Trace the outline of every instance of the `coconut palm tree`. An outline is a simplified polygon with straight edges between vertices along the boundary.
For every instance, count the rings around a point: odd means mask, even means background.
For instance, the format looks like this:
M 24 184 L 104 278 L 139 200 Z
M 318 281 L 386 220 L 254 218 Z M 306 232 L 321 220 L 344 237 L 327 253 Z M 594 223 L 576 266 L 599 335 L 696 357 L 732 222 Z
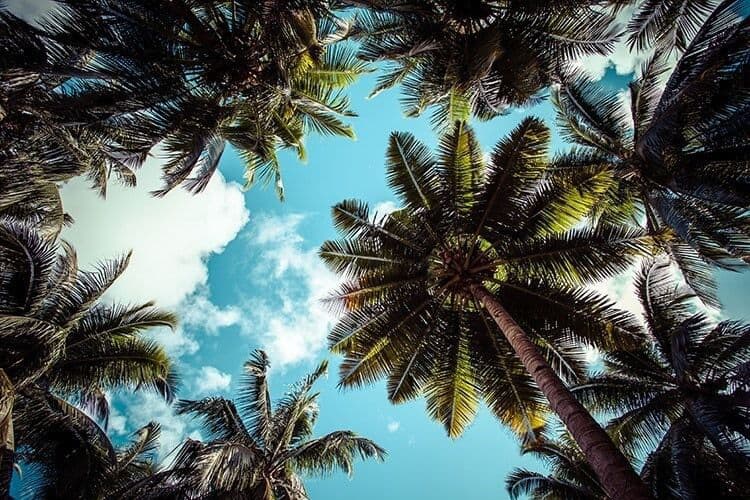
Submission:
M 684 51 L 691 40 L 698 32 L 702 24 L 719 2 L 718 0 L 646 0 L 639 4 L 627 26 L 628 35 L 628 43 L 630 47 L 642 51 L 655 47 L 665 50 L 675 50 Z
M 101 127 L 83 127 L 79 117 L 80 110 L 72 106 L 65 106 L 60 102 L 72 80 L 82 80 L 101 77 L 99 73 L 80 69 L 87 55 L 83 51 L 63 46 L 42 36 L 38 29 L 10 13 L 0 3 L 0 190 L 3 194 L 3 211 L 10 204 L 26 203 L 31 205 L 30 210 L 41 205 L 34 200 L 43 199 L 47 205 L 54 207 L 53 212 L 61 212 L 59 201 L 53 199 L 54 185 L 78 175 L 87 175 L 104 196 L 108 178 L 115 176 L 124 183 L 132 186 L 135 180 L 131 163 L 117 150 L 114 138 L 118 130 Z
M 53 236 L 59 232 L 66 220 L 56 183 L 86 171 L 84 167 L 76 163 L 77 157 L 72 152 L 85 149 L 82 143 L 71 148 L 65 148 L 71 144 L 64 137 L 65 131 L 56 126 L 60 121 L 44 107 L 51 99 L 51 91 L 55 84 L 45 80 L 39 75 L 18 68 L 23 64 L 31 64 L 40 57 L 43 49 L 31 26 L 6 11 L 4 2 L 0 2 L 0 217 L 21 220 L 35 227 L 42 233 Z
M 709 498 L 728 499 L 741 498 L 750 486 L 746 476 L 740 476 L 733 472 L 712 448 L 707 447 L 694 433 L 688 432 L 684 421 L 678 421 L 671 428 L 658 447 L 647 456 L 641 475 L 656 500 L 675 500 Z M 512 471 L 506 480 L 506 487 L 511 498 L 518 498 L 574 500 L 603 500 L 608 498 L 580 450 L 571 440 L 569 434 L 563 434 L 556 440 L 542 440 L 523 446 L 523 454 L 529 453 L 552 469 L 548 475 L 517 468 Z
M 656 500 L 675 500 L 709 498 L 728 499 L 742 498 L 749 486 L 746 476 L 738 476 L 732 472 L 715 452 L 693 434 L 685 432 L 684 422 L 676 422 L 657 448 L 647 456 L 641 475 Z M 562 434 L 557 440 L 542 440 L 523 446 L 523 454 L 530 454 L 551 468 L 547 475 L 519 468 L 514 469 L 506 479 L 506 487 L 511 498 L 578 500 L 603 500 L 607 497 L 599 482 L 580 451 L 568 434 Z
M 604 491 L 580 449 L 572 440 L 569 434 L 563 433 L 556 440 L 544 439 L 528 444 L 522 448 L 522 453 L 531 455 L 548 466 L 551 474 L 546 475 L 519 468 L 513 469 L 506 480 L 506 486 L 508 493 L 512 499 L 524 497 L 535 499 L 596 500 L 605 500 L 607 496 Z
M 26 497 L 40 499 L 81 498 L 102 500 L 121 497 L 127 491 L 152 476 L 156 469 L 156 452 L 161 427 L 156 423 L 151 423 L 136 431 L 133 440 L 122 447 L 116 448 L 101 428 L 86 415 L 73 407 L 59 407 L 57 401 L 39 398 L 34 400 L 25 400 L 19 408 L 22 416 L 20 428 L 27 432 L 27 440 L 18 452 L 24 463 L 23 493 Z M 32 418 L 38 418 L 49 424 L 43 427 L 33 424 Z
M 722 468 L 733 472 L 731 476 L 740 478 L 750 473 L 750 381 L 747 368 L 750 364 L 750 326 L 731 321 L 713 323 L 703 311 L 694 312 L 693 296 L 675 284 L 667 261 L 647 262 L 635 279 L 637 294 L 644 309 L 643 317 L 649 341 L 635 348 L 610 352 L 604 355 L 604 371 L 573 390 L 575 394 L 587 407 L 615 416 L 608 424 L 613 439 L 632 455 L 641 456 L 660 446 L 657 456 L 649 459 L 658 470 L 656 460 L 684 450 L 690 441 L 710 449 L 702 457 L 713 453 L 721 457 Z M 691 460 L 699 460 L 701 455 L 690 452 Z M 677 477 L 687 471 L 683 470 L 675 473 Z
M 562 156 L 557 162 L 559 169 L 591 168 L 610 171 L 619 181 L 608 194 L 609 202 L 603 203 L 600 215 L 617 219 L 634 216 L 634 208 L 640 208 L 650 231 L 669 229 L 663 243 L 665 250 L 680 267 L 687 282 L 708 304 L 718 307 L 714 281 L 708 265 L 731 269 L 744 265 L 750 251 L 750 219 L 747 211 L 750 206 L 750 164 L 748 160 L 750 128 L 747 118 L 750 108 L 749 77 L 750 18 L 739 17 L 743 2 L 726 0 L 715 10 L 688 47 L 662 89 L 661 76 L 666 70 L 663 53 L 658 53 L 644 65 L 642 76 L 631 84 L 629 107 L 627 112 L 617 91 L 609 91 L 582 78 L 566 80 L 552 95 L 558 110 L 558 123 L 568 138 L 582 147 Z
M 77 411 L 72 402 L 98 416 L 106 424 L 108 404 L 105 392 L 120 388 L 156 391 L 168 401 L 173 398 L 177 380 L 171 362 L 162 347 L 140 334 L 151 327 L 175 325 L 175 315 L 155 308 L 152 303 L 136 305 L 104 304 L 98 300 L 128 265 L 128 257 L 102 263 L 93 271 L 79 271 L 73 248 L 42 236 L 24 224 L 4 219 L 0 224 L 0 368 L 7 377 L 2 405 L 7 409 L 14 403 L 23 407 L 48 402 L 63 413 Z M 28 437 L 52 424 L 36 417 L 23 422 L 16 440 L 23 447 Z M 11 461 L 3 463 L 2 491 L 7 492 L 12 467 L 12 442 L 5 446 L 3 458 Z M 13 436 L 12 422 L 24 416 L 15 411 L 5 412 L 3 436 Z
M 248 186 L 257 180 L 274 182 L 280 197 L 283 193 L 277 150 L 292 148 L 304 159 L 304 139 L 309 131 L 353 137 L 353 130 L 341 119 L 352 116 L 348 99 L 340 90 L 368 70 L 347 44 L 333 45 L 347 35 L 349 24 L 331 14 L 327 0 L 264 2 L 250 0 L 193 2 L 186 0 L 154 2 L 147 0 L 71 0 L 43 21 L 43 40 L 86 55 L 75 63 L 85 76 L 72 78 L 55 103 L 59 108 L 77 110 L 69 125 L 86 124 L 86 130 L 106 130 L 116 145 L 110 153 L 128 166 L 137 167 L 156 144 L 162 142 L 167 153 L 162 194 L 181 184 L 194 192 L 202 191 L 216 168 L 228 141 L 245 160 Z M 47 63 L 42 70 L 54 72 Z
M 480 119 L 490 119 L 506 112 L 509 107 L 537 103 L 562 61 L 590 54 L 605 54 L 611 50 L 617 38 L 610 15 L 601 10 L 589 9 L 590 5 L 604 3 L 595 1 L 511 2 L 476 0 L 461 2 L 442 0 L 374 0 L 361 2 L 343 2 L 365 4 L 369 9 L 358 13 L 354 37 L 362 41 L 360 57 L 368 61 L 387 61 L 387 67 L 373 91 L 373 95 L 398 84 L 402 85 L 404 111 L 409 116 L 417 116 L 430 107 L 434 108 L 433 123 L 439 127 L 450 128 L 455 120 L 466 120 L 472 115 Z
M 12 420 L 13 404 L 15 397 L 13 385 L 4 370 L 0 369 L 0 495 L 6 495 L 9 490 L 10 482 L 13 473 L 15 440 L 14 438 Z
M 644 464 L 641 475 L 651 490 L 654 497 L 660 500 L 675 500 L 709 498 L 724 499 L 735 499 L 744 497 L 750 489 L 750 483 L 747 474 L 739 474 L 718 455 L 715 449 L 707 444 L 706 440 L 691 430 L 689 422 L 685 419 L 679 419 L 672 424 L 657 448 L 649 454 Z
M 425 395 L 428 414 L 445 425 L 450 436 L 458 436 L 471 421 L 482 398 L 501 421 L 531 439 L 543 420 L 544 398 L 563 420 L 612 498 L 643 498 L 647 496 L 636 474 L 602 429 L 570 393 L 564 381 L 571 381 L 585 369 L 580 344 L 609 348 L 621 342 L 636 342 L 634 318 L 613 308 L 609 300 L 583 286 L 626 269 L 635 256 L 648 251 L 652 241 L 642 230 L 621 226 L 588 227 L 581 222 L 613 178 L 600 174 L 561 178 L 548 170 L 547 153 L 550 131 L 537 119 L 527 118 L 498 146 L 487 164 L 472 131 L 462 122 L 441 138 L 436 156 L 409 134 L 393 133 L 387 153 L 387 177 L 403 208 L 373 221 L 364 203 L 346 200 L 333 208 L 334 222 L 346 239 L 325 242 L 319 254 L 332 269 L 347 279 L 330 299 L 346 313 L 329 335 L 332 351 L 345 355 L 340 370 L 342 386 L 359 386 L 387 377 L 388 398 L 395 403 Z
M 183 444 L 170 468 L 143 482 L 141 487 L 132 489 L 125 498 L 186 498 L 220 498 L 286 500 L 304 500 L 308 498 L 300 474 L 326 474 L 339 469 L 351 475 L 356 457 L 382 459 L 386 453 L 376 444 L 349 431 L 336 431 L 317 438 L 313 437 L 313 429 L 318 416 L 317 393 L 311 393 L 313 385 L 327 371 L 327 363 L 323 362 L 310 374 L 294 385 L 289 393 L 272 405 L 268 387 L 268 358 L 264 351 L 255 350 L 244 365 L 244 377 L 238 392 L 237 403 L 220 397 L 211 397 L 196 401 L 181 400 L 177 404 L 177 413 L 190 415 L 201 420 L 210 440 L 204 441 L 189 440 Z

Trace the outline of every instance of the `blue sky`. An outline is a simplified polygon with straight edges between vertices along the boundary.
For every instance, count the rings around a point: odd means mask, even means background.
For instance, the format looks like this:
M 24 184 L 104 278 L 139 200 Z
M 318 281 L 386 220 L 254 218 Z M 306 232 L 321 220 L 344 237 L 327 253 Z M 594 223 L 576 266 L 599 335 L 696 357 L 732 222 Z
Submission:
M 110 294 L 110 299 L 134 302 L 155 298 L 160 305 L 176 309 L 184 319 L 178 331 L 156 333 L 178 360 L 183 376 L 182 397 L 231 396 L 245 359 L 252 348 L 264 348 L 271 354 L 273 395 L 280 398 L 285 388 L 327 356 L 331 362 L 330 376 L 319 384 L 321 411 L 317 434 L 348 428 L 376 441 L 390 452 L 386 463 L 359 463 L 351 480 L 342 474 L 306 481 L 312 500 L 406 498 L 505 498 L 504 478 L 514 466 L 541 467 L 528 458 L 520 457 L 516 441 L 484 410 L 461 439 L 449 440 L 441 426 L 427 419 L 422 400 L 395 407 L 387 401 L 383 383 L 366 389 L 341 391 L 336 386 L 338 360 L 325 351 L 325 336 L 333 318 L 319 302 L 337 281 L 314 255 L 321 242 L 335 236 L 329 216 L 330 206 L 345 198 L 360 198 L 374 206 L 392 207 L 395 200 L 386 185 L 383 164 L 388 134 L 394 130 L 408 130 L 432 146 L 436 142 L 427 117 L 406 120 L 400 111 L 397 91 L 386 92 L 371 100 L 366 99 L 375 77 L 369 75 L 351 89 L 352 104 L 359 117 L 353 120 L 358 140 L 311 136 L 308 141 L 308 163 L 301 165 L 293 155 L 284 155 L 283 170 L 287 201 L 279 204 L 272 188 L 241 192 L 243 165 L 232 152 L 225 153 L 218 175 L 204 194 L 194 197 L 179 191 L 155 201 L 146 194 L 158 184 L 158 158 L 148 162 L 141 173 L 137 190 L 113 187 L 106 201 L 98 200 L 82 181 L 74 181 L 62 191 L 66 208 L 77 221 L 64 235 L 77 247 L 84 264 L 133 249 L 133 264 Z M 165 456 L 185 435 L 200 436 L 197 426 L 176 416 L 153 396 L 116 394 L 110 432 L 118 441 L 153 418 L 163 422 Z M 487 151 L 523 117 L 532 114 L 554 125 L 552 108 L 546 103 L 528 110 L 514 111 L 489 123 L 475 124 L 481 144 Z M 746 307 L 748 275 L 721 275 L 725 316 L 750 320 Z M 629 77 L 609 68 L 601 83 L 623 88 Z M 610 61 L 623 73 L 633 67 L 634 61 L 617 52 Z M 610 60 L 588 61 L 598 77 Z M 627 301 L 627 287 L 611 285 L 612 293 Z M 554 148 L 565 147 L 555 134 Z

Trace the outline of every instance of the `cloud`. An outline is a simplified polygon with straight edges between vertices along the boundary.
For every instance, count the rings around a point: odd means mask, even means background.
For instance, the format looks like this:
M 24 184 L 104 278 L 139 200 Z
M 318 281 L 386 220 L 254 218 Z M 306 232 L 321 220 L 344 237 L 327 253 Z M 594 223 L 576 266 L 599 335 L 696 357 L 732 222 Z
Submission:
M 392 213 L 400 208 L 395 202 L 389 200 L 387 201 L 383 201 L 376 204 L 373 208 L 373 214 L 376 213 L 381 216 Z
M 283 368 L 291 364 L 314 359 L 325 346 L 325 340 L 332 322 L 336 318 L 321 301 L 339 282 L 337 276 L 326 268 L 317 255 L 317 246 L 308 245 L 299 232 L 299 225 L 306 217 L 300 213 L 281 216 L 261 216 L 255 219 L 256 225 L 247 235 L 248 249 L 257 255 L 253 260 L 254 269 L 251 277 L 253 284 L 261 293 L 246 306 L 247 316 L 243 321 L 242 333 L 257 339 L 268 353 L 275 367 Z
M 194 381 L 194 387 L 196 392 L 205 394 L 220 391 L 225 391 L 229 388 L 232 378 L 230 374 L 224 373 L 213 366 L 202 366 Z
M 109 187 L 106 200 L 100 198 L 89 186 L 85 179 L 77 178 L 63 187 L 62 194 L 65 209 L 76 221 L 71 227 L 64 230 L 62 237 L 72 243 L 77 250 L 81 264 L 85 265 L 120 255 L 132 249 L 130 266 L 107 293 L 111 299 L 133 302 L 154 299 L 160 307 L 173 308 L 200 287 L 207 283 L 208 273 L 206 262 L 210 255 L 220 252 L 231 242 L 249 219 L 240 185 L 226 182 L 220 173 L 216 174 L 204 192 L 197 195 L 178 189 L 161 198 L 154 198 L 148 193 L 161 185 L 157 160 L 149 160 L 139 173 L 138 188 L 128 188 L 114 184 Z
M 208 335 L 217 335 L 220 329 L 239 324 L 241 320 L 242 314 L 241 310 L 237 307 L 232 305 L 225 307 L 218 306 L 211 301 L 208 295 L 208 290 L 203 286 L 198 292 L 188 297 L 181 303 L 180 312 L 180 318 L 182 323 L 193 328 L 199 328 Z
M 125 436 L 146 425 L 151 422 L 158 422 L 161 427 L 161 434 L 159 442 L 159 458 L 163 459 L 170 454 L 189 436 L 199 437 L 197 430 L 192 427 L 193 423 L 188 417 L 176 415 L 173 408 L 156 394 L 147 392 L 137 392 L 117 401 L 118 405 L 122 407 L 122 411 L 117 413 L 120 422 L 117 429 L 110 428 L 121 436 Z
M 121 435 L 125 434 L 126 430 L 127 418 L 114 406 L 110 406 L 110 414 L 108 420 L 108 430 L 116 434 Z
M 643 308 L 636 294 L 634 283 L 635 274 L 640 268 L 640 263 L 637 263 L 623 273 L 593 285 L 593 289 L 608 296 L 615 304 L 617 308 L 628 311 L 639 317 L 643 314 Z
M 11 12 L 29 22 L 33 22 L 40 17 L 50 12 L 54 7 L 52 0 L 10 0 L 8 7 Z
M 392 420 L 387 424 L 387 429 L 389 433 L 394 433 L 398 431 L 400 427 L 400 422 Z
M 197 291 L 182 300 L 176 308 L 179 319 L 178 327 L 174 330 L 167 328 L 158 328 L 150 330 L 147 334 L 163 346 L 172 359 L 177 360 L 183 356 L 195 354 L 199 350 L 200 346 L 195 336 L 204 335 L 218 336 L 220 329 L 241 324 L 242 320 L 242 311 L 236 306 L 232 305 L 224 307 L 218 306 L 211 301 L 207 287 L 201 286 Z
M 620 39 L 615 45 L 614 49 L 606 55 L 592 55 L 586 56 L 574 62 L 575 66 L 581 69 L 589 75 L 593 80 L 599 80 L 603 78 L 608 68 L 613 68 L 618 75 L 626 75 L 638 71 L 642 63 L 650 57 L 651 51 L 638 52 L 640 51 L 631 51 L 627 42 L 627 34 L 623 34 Z M 637 7 L 637 3 L 626 7 L 622 8 L 616 17 L 615 24 L 619 26 L 623 30 L 633 15 Z
M 594 290 L 607 295 L 614 302 L 616 307 L 634 314 L 640 321 L 644 323 L 644 309 L 638 297 L 635 282 L 636 273 L 640 272 L 642 262 L 636 262 L 633 266 L 619 275 L 603 281 L 592 286 Z M 704 304 L 695 296 L 690 302 L 696 311 L 703 311 L 711 321 L 716 322 L 726 319 L 721 309 L 717 309 Z M 673 262 L 670 266 L 671 278 L 677 286 L 691 293 L 678 267 Z M 592 363 L 602 356 L 597 352 L 587 352 L 587 356 L 590 356 Z
M 176 310 L 182 322 L 175 331 L 165 328 L 152 329 L 147 334 L 160 343 L 180 367 L 180 357 L 195 354 L 200 346 L 195 335 L 200 331 L 214 336 L 222 328 L 239 323 L 240 311 L 235 307 L 221 307 L 211 302 L 208 287 L 208 258 L 219 253 L 237 236 L 249 218 L 240 185 L 226 181 L 218 172 L 202 194 L 193 195 L 178 189 L 161 199 L 153 197 L 148 193 L 160 186 L 160 169 L 157 160 L 149 160 L 139 173 L 137 188 L 128 188 L 113 184 L 108 191 L 106 200 L 99 198 L 84 179 L 76 179 L 64 186 L 61 193 L 66 210 L 76 222 L 61 235 L 76 248 L 81 266 L 86 267 L 99 261 L 121 255 L 132 248 L 130 266 L 107 293 L 106 299 L 132 303 L 155 300 L 160 307 Z M 120 393 L 115 398 L 114 410 L 110 420 L 110 431 L 123 437 L 152 421 L 160 422 L 162 429 L 160 454 L 167 455 L 187 437 L 196 432 L 190 420 L 174 414 L 173 409 L 155 394 L 143 392 L 133 394 Z M 227 389 L 232 377 L 211 366 L 203 366 L 192 386 L 198 393 Z M 190 372 L 189 366 L 182 366 L 182 372 Z

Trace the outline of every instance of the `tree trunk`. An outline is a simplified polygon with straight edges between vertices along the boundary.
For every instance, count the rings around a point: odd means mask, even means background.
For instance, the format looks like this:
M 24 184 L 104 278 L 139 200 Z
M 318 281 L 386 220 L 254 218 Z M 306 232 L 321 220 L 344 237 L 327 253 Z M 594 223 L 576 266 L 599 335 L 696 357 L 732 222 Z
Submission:
M 0 499 L 3 500 L 10 498 L 10 485 L 13 473 L 14 459 L 14 441 L 12 419 L 12 415 L 14 396 L 14 388 L 4 370 L 0 369 Z
M 493 318 L 523 364 L 549 402 L 551 408 L 560 418 L 583 452 L 609 497 L 615 500 L 643 500 L 652 498 L 647 488 L 626 459 L 607 434 L 571 392 L 552 369 L 525 332 L 489 291 L 483 285 L 473 284 L 469 287 L 472 294 L 484 307 Z

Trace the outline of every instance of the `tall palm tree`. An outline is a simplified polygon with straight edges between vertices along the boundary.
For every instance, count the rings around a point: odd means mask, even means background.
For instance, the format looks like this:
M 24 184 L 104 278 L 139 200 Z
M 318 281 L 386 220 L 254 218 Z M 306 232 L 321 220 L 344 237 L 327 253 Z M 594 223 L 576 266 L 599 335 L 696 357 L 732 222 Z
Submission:
M 750 480 L 746 473 L 739 473 L 733 468 L 728 466 L 712 446 L 708 445 L 704 439 L 692 431 L 687 420 L 681 419 L 672 424 L 657 448 L 648 455 L 644 464 L 641 475 L 655 497 L 660 500 L 677 500 L 706 498 L 727 499 L 743 498 L 750 489 Z
M 728 499 L 741 498 L 750 488 L 747 477 L 738 475 L 728 468 L 719 456 L 693 433 L 685 432 L 687 428 L 683 422 L 676 422 L 657 448 L 648 455 L 641 473 L 643 479 L 650 489 L 654 498 L 658 500 L 678 500 L 707 498 Z M 556 440 L 545 440 L 525 445 L 522 450 L 548 465 L 551 470 L 547 475 L 519 468 L 514 469 L 506 479 L 506 487 L 511 498 L 525 497 L 542 500 L 603 500 L 607 497 L 595 475 L 586 462 L 580 450 L 571 440 L 569 435 L 564 434 Z
M 83 137 L 74 138 L 72 131 L 61 127 L 66 111 L 54 112 L 49 104 L 55 100 L 53 90 L 62 80 L 35 72 L 32 67 L 46 57 L 44 45 L 32 26 L 8 12 L 4 2 L 0 2 L 0 217 L 21 220 L 48 236 L 55 236 L 68 220 L 63 210 L 57 184 L 70 178 L 91 171 L 87 166 L 92 164 L 89 153 L 93 150 Z M 62 71 L 71 67 L 66 61 L 75 59 L 72 53 L 58 47 L 49 54 L 50 64 Z
M 346 239 L 324 243 L 319 254 L 334 271 L 348 278 L 330 299 L 346 312 L 329 336 L 332 350 L 345 356 L 340 369 L 342 386 L 358 386 L 386 377 L 389 399 L 396 403 L 425 395 L 429 415 L 443 423 L 454 438 L 472 421 L 481 397 L 500 420 L 531 439 L 542 423 L 545 398 L 571 432 L 612 498 L 647 498 L 637 475 L 601 428 L 568 390 L 564 381 L 575 380 L 584 368 L 580 344 L 610 348 L 621 342 L 635 342 L 637 327 L 629 314 L 613 309 L 609 299 L 583 288 L 587 284 L 626 269 L 636 255 L 648 251 L 652 240 L 643 231 L 622 226 L 587 227 L 581 222 L 613 180 L 607 174 L 582 175 L 576 180 L 553 175 L 546 160 L 550 131 L 537 119 L 527 118 L 498 146 L 487 164 L 472 131 L 462 122 L 441 138 L 436 156 L 409 134 L 393 133 L 387 153 L 387 177 L 403 208 L 373 221 L 364 203 L 346 200 L 333 208 L 334 222 Z
M 128 490 L 137 486 L 152 476 L 156 470 L 156 453 L 161 427 L 156 423 L 151 423 L 136 431 L 133 440 L 117 449 L 101 428 L 85 414 L 73 408 L 59 408 L 56 401 L 40 399 L 25 400 L 21 407 L 20 427 L 28 427 L 28 439 L 18 451 L 24 463 L 24 479 L 22 491 L 25 497 L 41 499 L 78 498 L 103 500 L 122 497 Z M 49 424 L 43 427 L 33 424 L 32 418 L 38 418 Z
M 639 4 L 633 16 L 627 26 L 629 47 L 642 51 L 655 47 L 669 51 L 675 49 L 683 52 L 691 40 L 698 32 L 702 24 L 718 4 L 720 0 L 645 0 Z
M 13 385 L 3 369 L 0 369 L 0 495 L 6 495 L 9 490 L 10 480 L 12 476 L 14 463 L 14 450 L 15 442 L 12 422 L 13 404 L 15 397 Z
M 311 393 L 313 385 L 327 370 L 327 363 L 323 362 L 310 374 L 294 385 L 289 393 L 272 405 L 268 387 L 268 357 L 263 351 L 255 350 L 244 366 L 244 377 L 238 392 L 237 403 L 220 397 L 212 397 L 196 401 L 181 400 L 177 404 L 177 413 L 191 415 L 203 421 L 209 440 L 205 442 L 190 440 L 184 443 L 170 468 L 143 483 L 141 487 L 132 489 L 125 498 L 178 498 L 221 498 L 283 500 L 304 500 L 308 498 L 300 474 L 326 474 L 338 469 L 352 474 L 355 457 L 382 459 L 386 453 L 378 445 L 349 431 L 336 431 L 317 438 L 313 437 L 313 429 L 318 416 L 317 393 Z
M 506 479 L 506 487 L 511 499 L 526 497 L 534 499 L 585 500 L 605 500 L 607 496 L 593 471 L 587 463 L 583 454 L 567 433 L 563 433 L 557 440 L 545 439 L 525 445 L 522 449 L 523 454 L 530 454 L 550 468 L 550 474 L 546 475 L 519 468 L 515 468 Z
M 490 119 L 506 112 L 508 108 L 537 102 L 563 60 L 573 59 L 587 54 L 605 54 L 612 48 L 617 38 L 610 14 L 588 7 L 604 2 L 575 0 L 548 2 L 470 0 L 463 2 L 444 0 L 374 0 L 361 2 L 370 9 L 358 13 L 355 36 L 362 41 L 360 56 L 367 61 L 387 61 L 387 69 L 379 78 L 374 94 L 398 84 L 402 84 L 404 112 L 410 116 L 417 116 L 430 107 L 434 108 L 433 121 L 436 126 L 450 128 L 455 120 L 466 120 L 472 115 L 480 119 Z
M 597 169 L 611 172 L 619 181 L 608 194 L 609 203 L 602 203 L 602 216 L 619 219 L 633 216 L 633 207 L 642 208 L 649 231 L 669 230 L 663 242 L 665 249 L 681 269 L 687 282 L 708 304 L 718 307 L 714 281 L 708 265 L 731 269 L 745 264 L 750 252 L 750 164 L 748 160 L 750 129 L 750 91 L 748 73 L 750 69 L 750 18 L 740 16 L 743 1 L 725 0 L 712 14 L 689 45 L 662 89 L 660 80 L 666 69 L 663 54 L 658 52 L 644 67 L 640 78 L 630 84 L 630 107 L 626 112 L 616 91 L 609 91 L 582 78 L 565 81 L 552 95 L 558 110 L 558 122 L 567 138 L 584 147 L 558 158 L 559 169 Z
M 85 51 L 63 46 L 42 36 L 38 29 L 12 14 L 0 2 L 0 190 L 3 194 L 2 211 L 10 204 L 26 203 L 32 209 L 42 205 L 38 200 L 42 200 L 56 212 L 61 212 L 59 200 L 54 200 L 54 185 L 78 175 L 87 175 L 104 196 L 108 178 L 114 175 L 126 184 L 132 185 L 134 181 L 132 166 L 120 152 L 116 151 L 113 138 L 117 130 L 100 127 L 82 127 L 79 117 L 81 111 L 72 106 L 61 105 L 60 101 L 71 80 L 82 80 L 100 77 L 99 73 L 80 69 L 86 58 Z
M 651 341 L 634 348 L 606 353 L 604 357 L 604 371 L 573 390 L 578 398 L 590 408 L 617 416 L 607 424 L 614 439 L 633 455 L 642 455 L 658 446 L 672 451 L 659 450 L 657 456 L 679 453 L 690 441 L 712 449 L 721 457 L 722 468 L 732 471 L 734 477 L 745 477 L 750 471 L 750 381 L 747 368 L 750 364 L 750 326 L 727 320 L 714 325 L 703 311 L 694 312 L 693 296 L 674 283 L 668 262 L 647 262 L 635 279 L 637 293 L 644 310 L 643 316 L 648 337 Z M 710 452 L 703 452 L 701 456 L 710 456 Z
M 369 69 L 357 59 L 349 44 L 335 44 L 349 32 L 349 23 L 334 16 L 326 0 L 270 2 L 250 0 L 192 2 L 188 0 L 66 0 L 61 8 L 43 22 L 43 39 L 87 55 L 77 65 L 85 76 L 69 79 L 56 104 L 62 108 L 78 110 L 76 119 L 69 124 L 84 124 L 91 130 L 105 129 L 113 135 L 117 148 L 111 153 L 128 165 L 138 167 L 155 144 L 162 141 L 167 154 L 162 195 L 181 183 L 194 193 L 203 190 L 216 168 L 228 141 L 245 160 L 248 186 L 257 180 L 274 182 L 280 197 L 284 193 L 277 153 L 280 148 L 292 148 L 304 159 L 304 139 L 309 131 L 353 137 L 352 128 L 341 119 L 352 116 L 348 99 L 340 90 Z
M 23 407 L 36 404 L 51 405 L 63 413 L 80 412 L 71 402 L 90 411 L 106 423 L 109 408 L 105 392 L 121 388 L 156 391 L 169 401 L 173 398 L 177 380 L 172 364 L 163 348 L 153 341 L 142 337 L 142 332 L 152 327 L 175 325 L 175 315 L 155 308 L 152 303 L 137 305 L 106 304 L 99 301 L 102 295 L 126 268 L 128 257 L 105 262 L 92 271 L 79 271 L 74 250 L 67 244 L 61 245 L 18 222 L 3 219 L 0 223 L 0 368 L 7 377 L 2 406 L 7 408 L 14 403 Z M 49 421 L 34 416 L 17 429 L 16 441 L 23 447 L 29 437 L 51 425 Z M 3 453 L 1 494 L 7 492 L 13 460 L 13 447 L 11 441 Z M 4 418 L 5 427 L 0 433 L 11 437 L 13 421 L 24 416 L 13 410 L 13 419 Z

